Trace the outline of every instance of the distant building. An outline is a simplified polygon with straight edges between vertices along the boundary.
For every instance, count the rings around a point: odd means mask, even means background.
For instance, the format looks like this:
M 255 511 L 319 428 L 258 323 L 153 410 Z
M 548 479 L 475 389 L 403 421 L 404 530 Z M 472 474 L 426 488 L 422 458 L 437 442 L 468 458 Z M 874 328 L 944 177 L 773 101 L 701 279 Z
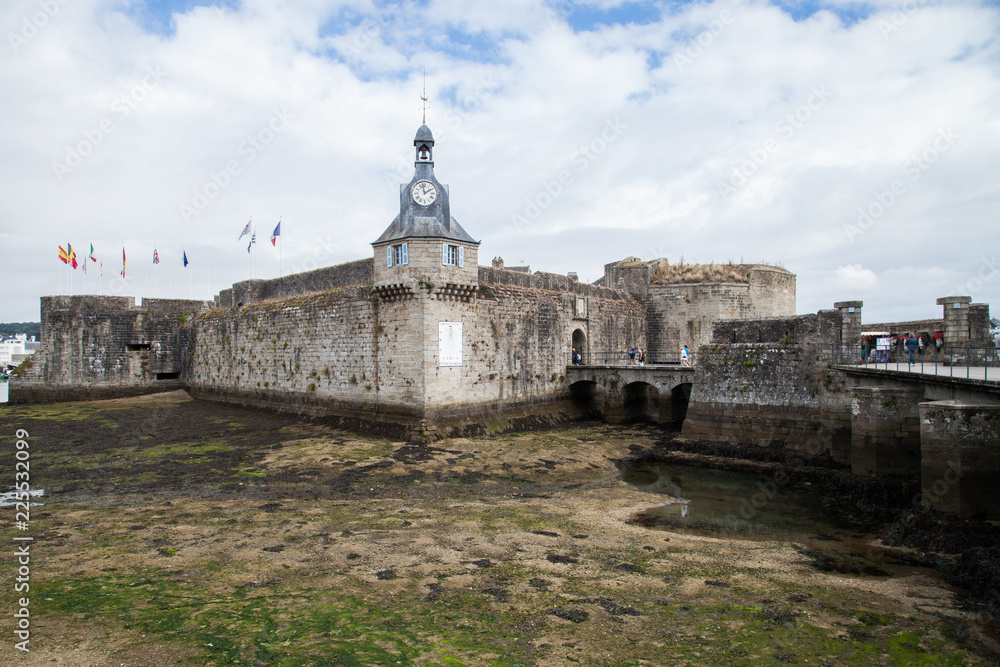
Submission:
M 34 335 L 29 338 L 26 334 L 17 334 L 13 337 L 7 338 L 0 340 L 0 368 L 5 368 L 9 365 L 15 366 L 19 364 L 26 358 L 34 354 L 40 348 L 40 343 L 35 341 Z

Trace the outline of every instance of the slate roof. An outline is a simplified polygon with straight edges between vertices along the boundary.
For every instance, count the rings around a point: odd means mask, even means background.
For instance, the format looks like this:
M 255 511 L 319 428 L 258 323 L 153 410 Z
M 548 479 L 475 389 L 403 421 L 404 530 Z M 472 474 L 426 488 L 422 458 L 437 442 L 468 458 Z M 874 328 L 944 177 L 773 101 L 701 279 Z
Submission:
M 452 216 L 449 230 L 435 217 L 413 217 L 411 224 L 402 226 L 398 215 L 392 223 L 374 243 L 376 244 L 408 238 L 437 238 L 460 241 L 479 245 L 479 242 L 472 238 L 458 223 Z
M 433 135 L 430 129 L 427 125 L 422 125 L 418 130 L 414 140 L 415 143 L 434 143 Z

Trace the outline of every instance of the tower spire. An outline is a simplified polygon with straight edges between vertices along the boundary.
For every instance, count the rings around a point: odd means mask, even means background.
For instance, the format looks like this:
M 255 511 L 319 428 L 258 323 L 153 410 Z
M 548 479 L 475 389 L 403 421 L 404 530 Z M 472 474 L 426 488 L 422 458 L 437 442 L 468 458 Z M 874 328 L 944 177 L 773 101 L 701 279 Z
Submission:
M 426 114 L 428 98 L 426 92 L 426 68 L 424 68 L 423 73 L 423 91 L 420 99 L 422 100 L 422 109 L 423 113 L 422 124 L 426 126 Z

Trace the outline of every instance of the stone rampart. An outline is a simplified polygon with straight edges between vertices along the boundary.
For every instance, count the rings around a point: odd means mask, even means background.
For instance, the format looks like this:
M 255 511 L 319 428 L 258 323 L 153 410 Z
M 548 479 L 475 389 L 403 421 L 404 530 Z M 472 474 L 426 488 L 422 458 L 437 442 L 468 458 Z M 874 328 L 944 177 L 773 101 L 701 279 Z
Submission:
M 479 283 L 491 285 L 510 285 L 533 289 L 564 292 L 570 292 L 586 296 L 616 299 L 621 298 L 621 291 L 586 283 L 582 283 L 564 275 L 541 272 L 530 273 L 519 271 L 515 268 L 502 268 L 479 266 Z
M 812 315 L 754 320 L 734 320 L 717 322 L 714 327 L 714 342 L 697 350 L 695 380 L 682 434 L 687 438 L 717 441 L 746 442 L 765 446 L 777 441 L 817 456 L 826 452 L 839 462 L 849 463 L 851 459 L 850 396 L 843 373 L 830 369 L 831 341 L 839 340 L 843 324 L 841 310 L 828 310 Z
M 26 364 L 25 372 L 16 376 L 11 385 L 11 402 L 23 402 L 115 397 L 176 388 L 186 352 L 182 329 L 186 320 L 207 307 L 205 302 L 188 300 L 146 299 L 138 306 L 133 297 L 85 296 L 50 296 L 41 298 L 41 347 Z
M 238 309 L 222 308 L 206 312 L 191 320 L 192 351 L 183 376 L 193 396 L 339 418 L 394 422 L 411 426 L 426 418 L 443 427 L 492 419 L 542 403 L 561 401 L 569 396 L 564 375 L 575 331 L 590 345 L 624 350 L 634 340 L 643 341 L 645 309 L 631 296 L 598 289 L 603 298 L 494 282 L 468 300 L 453 298 L 428 284 L 418 285 L 412 294 L 384 302 L 362 286 L 316 292 L 295 297 L 247 303 Z M 463 322 L 463 364 L 455 368 L 439 365 L 438 322 Z
M 747 268 L 747 282 L 717 282 L 664 284 L 653 282 L 646 287 L 643 302 L 649 311 L 649 352 L 654 356 L 676 354 L 686 344 L 693 350 L 713 340 L 713 325 L 716 321 L 768 317 L 786 317 L 795 315 L 795 276 L 781 269 L 754 266 Z
M 810 345 L 828 345 L 840 341 L 840 334 L 842 327 L 842 314 L 837 310 L 824 310 L 814 314 L 756 319 L 722 320 L 714 323 L 711 341 L 716 344 L 739 343 L 800 343 Z
M 231 288 L 220 292 L 218 306 L 223 307 L 231 307 L 254 302 L 295 296 L 315 292 L 358 285 L 371 285 L 374 280 L 374 260 L 369 258 L 294 274 L 270 280 L 252 280 L 235 283 Z

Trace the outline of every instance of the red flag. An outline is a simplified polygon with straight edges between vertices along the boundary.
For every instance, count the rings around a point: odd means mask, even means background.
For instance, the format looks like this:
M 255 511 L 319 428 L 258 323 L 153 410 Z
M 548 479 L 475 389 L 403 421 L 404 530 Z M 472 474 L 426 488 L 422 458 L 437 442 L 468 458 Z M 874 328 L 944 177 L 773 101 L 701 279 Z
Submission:
M 70 262 L 68 253 L 59 245 L 59 250 L 58 257 L 61 261 L 67 264 Z

